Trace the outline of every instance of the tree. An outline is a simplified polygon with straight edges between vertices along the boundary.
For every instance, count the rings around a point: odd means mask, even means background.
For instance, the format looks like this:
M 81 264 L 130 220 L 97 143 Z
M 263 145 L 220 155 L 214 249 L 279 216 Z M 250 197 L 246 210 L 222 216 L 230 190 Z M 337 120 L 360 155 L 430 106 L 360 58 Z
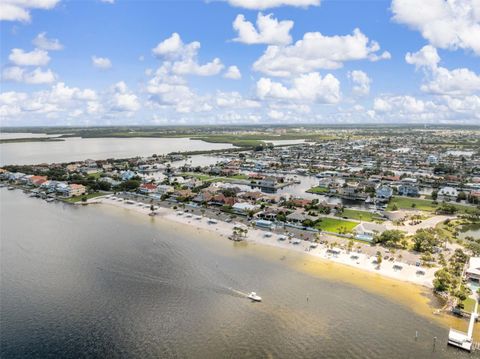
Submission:
M 413 247 L 414 250 L 420 252 L 433 252 L 433 247 L 439 244 L 436 236 L 436 232 L 432 227 L 427 229 L 418 229 L 412 239 L 414 244 Z
M 353 248 L 354 244 L 354 243 L 353 239 L 349 239 L 347 246 L 348 252 L 351 252 Z
M 376 243 L 381 243 L 388 246 L 394 246 L 400 243 L 402 239 L 406 238 L 405 237 L 404 232 L 403 232 L 399 230 L 385 230 L 381 235 L 375 236 L 375 239 L 374 239 Z
M 378 268 L 380 268 L 382 261 L 383 260 L 382 255 L 380 251 L 377 251 L 376 256 L 376 261 Z
M 435 201 L 437 200 L 438 196 L 438 191 L 433 191 L 431 195 L 432 199 Z
M 433 281 L 433 284 L 436 291 L 440 292 L 444 292 L 449 290 L 452 280 L 450 279 L 452 279 L 450 274 L 446 268 L 443 268 L 435 272 L 435 277 Z

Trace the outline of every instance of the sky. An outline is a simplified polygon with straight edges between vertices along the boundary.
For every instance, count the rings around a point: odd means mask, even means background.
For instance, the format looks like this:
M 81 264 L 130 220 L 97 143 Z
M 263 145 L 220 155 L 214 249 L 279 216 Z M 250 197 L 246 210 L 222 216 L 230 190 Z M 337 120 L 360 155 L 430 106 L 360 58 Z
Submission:
M 0 117 L 2 126 L 188 125 L 269 124 L 426 123 L 480 124 L 480 0 L 213 0 L 171 1 L 149 0 L 0 0 Z

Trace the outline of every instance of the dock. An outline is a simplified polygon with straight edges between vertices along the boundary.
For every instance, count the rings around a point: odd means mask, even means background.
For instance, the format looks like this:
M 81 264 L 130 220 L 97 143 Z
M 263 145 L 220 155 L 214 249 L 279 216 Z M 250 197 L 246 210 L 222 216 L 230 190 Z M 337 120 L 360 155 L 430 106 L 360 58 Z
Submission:
M 478 343 L 473 343 L 473 334 L 474 326 L 478 316 L 477 312 L 478 306 L 478 301 L 476 301 L 474 309 L 471 314 L 467 333 L 463 332 L 450 328 L 448 339 L 448 344 L 470 352 L 475 349 L 478 349 L 480 346 Z

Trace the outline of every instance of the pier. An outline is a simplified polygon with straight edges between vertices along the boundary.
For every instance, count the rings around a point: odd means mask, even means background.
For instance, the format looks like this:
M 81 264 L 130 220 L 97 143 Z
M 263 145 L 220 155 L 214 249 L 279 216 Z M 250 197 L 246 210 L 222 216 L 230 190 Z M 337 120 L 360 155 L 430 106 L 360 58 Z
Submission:
M 478 316 L 477 312 L 478 306 L 478 301 L 476 301 L 474 309 L 471 314 L 467 333 L 463 332 L 450 328 L 448 340 L 448 344 L 468 351 L 470 352 L 475 349 L 478 349 L 479 345 L 473 342 L 473 334 L 474 326 Z

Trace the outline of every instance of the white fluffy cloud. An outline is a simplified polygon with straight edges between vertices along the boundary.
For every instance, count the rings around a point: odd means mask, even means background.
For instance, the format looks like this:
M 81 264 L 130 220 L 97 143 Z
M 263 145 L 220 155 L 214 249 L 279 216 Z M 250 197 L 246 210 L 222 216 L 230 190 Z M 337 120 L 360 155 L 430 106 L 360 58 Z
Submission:
M 309 6 L 320 6 L 320 0 L 227 0 L 232 6 L 241 7 L 249 9 L 261 10 L 283 6 L 288 6 L 301 7 L 305 8 Z
M 45 50 L 56 51 L 63 49 L 63 46 L 58 39 L 51 39 L 47 38 L 46 33 L 47 32 L 42 32 L 37 35 L 32 42 L 37 48 Z
M 365 72 L 364 72 L 360 70 L 354 70 L 349 73 L 349 77 L 354 84 L 353 88 L 353 92 L 357 95 L 361 96 L 365 96 L 369 94 L 370 90 L 370 85 L 372 81 Z
M 436 49 L 430 45 L 426 45 L 422 49 L 415 53 L 407 53 L 405 59 L 407 63 L 415 65 L 417 69 L 420 68 L 425 70 L 426 77 L 424 82 L 421 87 L 422 91 L 434 94 L 441 95 L 461 96 L 471 94 L 480 93 L 480 76 L 466 68 L 461 68 L 450 70 L 446 68 L 438 66 L 441 60 Z
M 104 70 L 109 69 L 112 67 L 112 64 L 110 59 L 105 57 L 98 57 L 94 55 L 94 56 L 91 57 L 92 63 L 93 66 L 100 69 Z
M 111 108 L 113 111 L 124 112 L 134 112 L 140 109 L 140 103 L 138 97 L 133 92 L 129 91 L 127 86 L 125 82 L 121 81 L 113 85 L 113 102 Z
M 26 52 L 22 49 L 15 48 L 10 51 L 9 59 L 14 65 L 21 66 L 44 66 L 48 64 L 50 60 L 50 58 L 47 51 L 39 49 L 35 49 L 30 52 Z
M 462 96 L 476 93 L 480 93 L 480 76 L 468 69 L 462 68 L 451 70 L 442 67 L 438 67 L 433 73 L 431 81 L 424 83 L 421 87 L 422 91 L 435 94 L 443 95 Z
M 272 76 L 286 77 L 295 74 L 311 72 L 320 69 L 336 69 L 343 66 L 343 62 L 357 60 L 367 59 L 373 61 L 390 58 L 390 54 L 386 51 L 379 55 L 380 46 L 377 42 L 369 40 L 359 29 L 355 29 L 352 34 L 341 36 L 326 36 L 318 32 L 309 33 L 305 33 L 302 39 L 289 46 L 278 46 L 272 45 L 267 48 L 265 52 L 253 65 L 254 70 L 262 72 Z
M 293 79 L 290 89 L 280 82 L 275 82 L 268 78 L 261 78 L 257 83 L 256 89 L 257 95 L 260 99 L 268 99 L 289 100 L 322 103 L 337 103 L 340 99 L 340 83 L 333 75 L 329 74 L 322 78 L 318 72 L 303 74 Z
M 240 14 L 237 16 L 233 23 L 233 28 L 238 32 L 238 37 L 233 40 L 235 41 L 247 44 L 265 44 L 282 45 L 291 43 L 292 39 L 290 35 L 290 31 L 295 23 L 289 20 L 279 21 L 273 17 L 273 14 L 262 15 L 264 14 L 258 12 L 256 24 L 257 28 L 255 28 L 255 25 L 245 19 L 244 15 Z
M 230 65 L 224 74 L 223 77 L 236 80 L 241 79 L 241 75 L 240 71 L 237 66 L 233 65 L 231 67 Z
M 413 65 L 417 68 L 436 68 L 439 62 L 440 62 L 440 58 L 437 51 L 434 47 L 430 45 L 425 45 L 422 49 L 415 53 L 408 52 L 405 57 L 406 62 Z
M 448 95 L 438 97 L 434 100 L 423 100 L 407 95 L 399 95 L 395 96 L 381 96 L 374 99 L 373 109 L 367 112 L 370 117 L 385 122 L 393 121 L 404 122 L 412 122 L 421 123 L 425 122 L 440 123 L 456 122 L 473 123 L 477 122 L 480 118 L 480 96 L 475 95 L 458 97 L 452 97 Z
M 480 55 L 480 0 L 430 0 L 426 1 L 410 0 L 393 0 L 391 6 L 394 20 L 420 32 L 424 38 L 428 40 L 435 47 L 454 50 L 459 48 L 463 49 L 472 50 L 475 54 Z
M 163 65 L 169 68 L 171 72 L 177 75 L 187 75 L 210 76 L 218 74 L 225 67 L 219 59 L 215 57 L 212 61 L 205 64 L 199 64 L 197 58 L 198 52 L 201 46 L 199 42 L 195 41 L 191 43 L 185 44 L 178 33 L 173 33 L 170 37 L 159 43 L 152 51 L 156 56 L 164 58 L 166 60 Z
M 38 67 L 31 71 L 27 70 L 26 68 L 15 66 L 7 67 L 2 71 L 2 80 L 6 81 L 10 81 L 19 82 L 30 84 L 47 84 L 52 83 L 56 80 L 56 76 L 50 69 L 44 70 Z
M 17 21 L 28 22 L 31 18 L 30 14 L 30 10 L 35 9 L 43 9 L 45 10 L 54 8 L 61 0 L 2 0 L 0 3 L 0 21 Z

